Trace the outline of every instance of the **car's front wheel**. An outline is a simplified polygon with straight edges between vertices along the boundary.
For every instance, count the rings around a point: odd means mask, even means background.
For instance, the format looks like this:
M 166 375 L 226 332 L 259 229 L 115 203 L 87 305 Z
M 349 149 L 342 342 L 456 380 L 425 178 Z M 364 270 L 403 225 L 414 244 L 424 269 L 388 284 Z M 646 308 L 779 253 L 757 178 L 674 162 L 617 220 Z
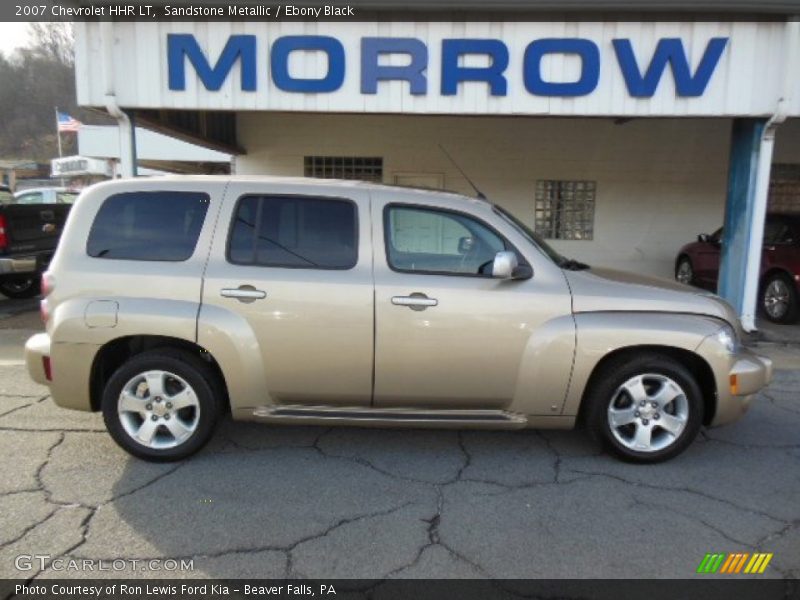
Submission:
M 760 303 L 766 317 L 771 321 L 778 323 L 791 323 L 797 321 L 798 311 L 798 296 L 796 288 L 791 278 L 787 274 L 777 273 L 768 277 L 762 288 Z
M 204 446 L 211 437 L 220 411 L 215 389 L 214 374 L 202 360 L 186 352 L 167 350 L 154 350 L 134 356 L 114 373 L 105 386 L 102 403 L 102 410 L 107 429 L 116 443 L 132 455 L 146 460 L 159 462 L 179 460 L 188 457 Z
M 619 457 L 633 462 L 650 463 L 666 460 L 683 452 L 697 436 L 703 420 L 703 402 L 700 388 L 691 372 L 680 363 L 669 357 L 654 353 L 647 353 L 634 357 L 627 356 L 612 361 L 593 380 L 587 398 L 587 423 L 595 437 L 599 438 L 611 452 Z

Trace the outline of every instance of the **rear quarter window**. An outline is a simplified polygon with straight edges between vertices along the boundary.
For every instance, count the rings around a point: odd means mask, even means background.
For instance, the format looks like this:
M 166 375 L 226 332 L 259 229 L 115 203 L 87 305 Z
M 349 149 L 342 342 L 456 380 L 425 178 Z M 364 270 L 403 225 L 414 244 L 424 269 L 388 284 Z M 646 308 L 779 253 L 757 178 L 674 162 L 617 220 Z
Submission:
M 210 201 L 208 194 L 196 192 L 133 192 L 116 194 L 108 197 L 101 206 L 91 227 L 87 244 L 87 255 L 97 258 L 152 261 L 186 261 L 194 252 Z

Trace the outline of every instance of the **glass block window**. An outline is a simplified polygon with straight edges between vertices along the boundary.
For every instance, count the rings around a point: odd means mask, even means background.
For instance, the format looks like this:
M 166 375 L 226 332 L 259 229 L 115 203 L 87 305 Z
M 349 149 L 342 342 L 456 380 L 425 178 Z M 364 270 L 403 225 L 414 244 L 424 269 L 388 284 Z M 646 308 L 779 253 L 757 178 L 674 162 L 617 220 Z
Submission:
M 768 204 L 768 212 L 779 213 L 800 213 L 800 165 L 784 164 L 773 164 L 771 172 L 771 177 L 769 189 Z
M 596 181 L 538 180 L 536 185 L 535 206 L 535 230 L 547 239 L 579 240 L 593 240 Z
M 346 157 L 324 156 L 306 156 L 304 160 L 304 173 L 306 177 L 334 179 L 361 180 L 371 182 L 383 182 L 383 159 L 379 157 Z

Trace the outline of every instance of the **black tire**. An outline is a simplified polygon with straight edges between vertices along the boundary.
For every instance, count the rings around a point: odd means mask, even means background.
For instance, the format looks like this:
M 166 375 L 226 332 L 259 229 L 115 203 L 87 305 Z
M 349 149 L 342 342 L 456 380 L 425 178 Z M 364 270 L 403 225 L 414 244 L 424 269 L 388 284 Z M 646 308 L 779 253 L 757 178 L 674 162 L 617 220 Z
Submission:
M 40 294 L 40 279 L 37 277 L 29 278 L 11 278 L 0 280 L 0 292 L 8 298 L 17 299 L 25 299 L 32 298 Z
M 675 272 L 675 279 L 678 281 L 688 285 L 695 285 L 696 281 L 691 259 L 686 255 L 681 255 L 676 263 Z M 681 272 L 682 268 L 688 270 L 689 275 L 687 280 L 681 281 Z
M 223 399 L 218 381 L 212 369 L 201 359 L 188 352 L 170 349 L 157 349 L 136 355 L 117 369 L 105 386 L 102 401 L 102 412 L 106 426 L 111 436 L 118 445 L 132 455 L 151 462 L 165 462 L 183 460 L 198 451 L 210 440 L 220 415 Z M 139 442 L 127 431 L 118 410 L 118 404 L 123 388 L 138 376 L 149 371 L 163 371 L 170 375 L 175 375 L 190 386 L 196 397 L 199 413 L 194 431 L 181 443 L 172 447 L 154 448 Z M 156 425 L 158 431 L 167 434 L 166 423 Z M 171 418 L 177 419 L 178 411 L 173 411 L 176 416 Z M 177 381 L 167 377 L 167 381 Z
M 624 460 L 637 463 L 656 463 L 675 457 L 686 449 L 696 437 L 702 425 L 704 413 L 704 404 L 701 390 L 695 378 L 689 370 L 679 362 L 667 356 L 652 352 L 647 352 L 637 355 L 624 355 L 610 362 L 591 378 L 585 399 L 585 423 L 594 438 L 600 440 L 611 453 Z M 670 380 L 679 387 L 683 394 L 677 397 L 671 404 L 661 408 L 645 407 L 649 411 L 663 410 L 664 415 L 647 413 L 645 418 L 636 418 L 630 425 L 636 432 L 642 424 L 649 425 L 655 439 L 670 442 L 666 446 L 645 451 L 638 451 L 621 442 L 612 430 L 609 413 L 610 405 L 632 397 L 620 389 L 633 378 L 647 374 L 645 389 L 660 377 Z M 667 423 L 667 418 L 677 414 L 679 402 L 685 423 L 679 434 L 673 436 L 660 426 Z M 623 436 L 625 426 L 617 429 L 618 435 Z M 618 410 L 630 410 L 629 406 Z M 670 410 L 675 413 L 667 415 Z
M 766 278 L 761 288 L 759 299 L 759 303 L 761 311 L 767 319 L 773 322 L 783 324 L 793 323 L 797 321 L 798 317 L 798 294 L 796 286 L 791 277 L 784 273 L 773 273 Z M 779 286 L 786 298 L 785 303 L 770 304 L 770 295 L 774 292 L 775 286 Z

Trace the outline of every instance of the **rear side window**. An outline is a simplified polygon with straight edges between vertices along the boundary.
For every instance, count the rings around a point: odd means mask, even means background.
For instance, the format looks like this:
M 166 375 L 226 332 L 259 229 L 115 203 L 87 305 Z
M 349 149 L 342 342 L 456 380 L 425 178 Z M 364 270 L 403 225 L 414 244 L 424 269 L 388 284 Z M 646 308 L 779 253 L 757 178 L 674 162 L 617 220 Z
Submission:
M 16 198 L 16 204 L 40 204 L 44 203 L 44 198 L 42 192 L 32 192 L 28 193 L 22 194 Z
M 236 264 L 291 268 L 348 269 L 354 267 L 357 261 L 357 216 L 355 203 L 348 200 L 310 197 L 280 196 L 246 196 L 240 200 L 235 212 L 228 247 L 228 259 Z
M 132 192 L 113 195 L 106 199 L 96 216 L 90 232 L 87 244 L 87 252 L 90 256 L 98 258 L 152 261 L 185 261 L 193 254 L 209 204 L 209 196 L 204 192 Z

